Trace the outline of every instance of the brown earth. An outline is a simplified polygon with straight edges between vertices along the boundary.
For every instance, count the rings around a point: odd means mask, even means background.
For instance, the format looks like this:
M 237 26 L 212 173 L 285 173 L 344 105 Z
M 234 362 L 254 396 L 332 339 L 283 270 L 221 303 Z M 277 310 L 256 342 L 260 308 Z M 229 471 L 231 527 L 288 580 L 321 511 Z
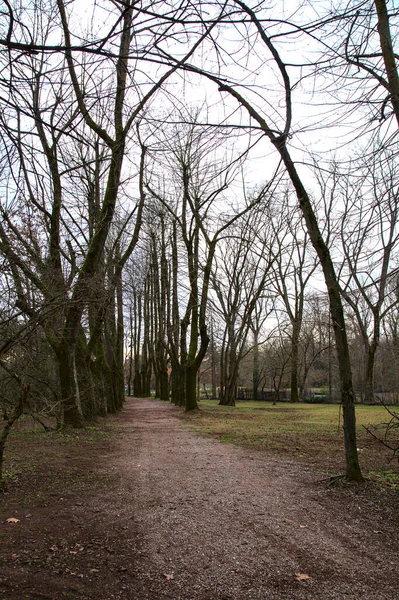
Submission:
M 215 600 L 392 600 L 399 598 L 397 509 L 398 498 L 394 493 L 368 485 L 335 488 L 320 481 L 320 474 L 312 468 L 291 460 L 270 457 L 262 453 L 220 443 L 191 432 L 178 409 L 171 405 L 144 399 L 129 399 L 122 413 L 112 420 L 119 434 L 90 439 L 91 443 L 77 435 L 55 452 L 54 434 L 44 437 L 39 449 L 31 447 L 32 456 L 37 450 L 36 468 L 11 480 L 8 491 L 0 499 L 0 598 L 9 600 L 78 598 L 82 600 L 140 599 Z M 6 521 L 10 518 L 19 519 L 15 524 Z

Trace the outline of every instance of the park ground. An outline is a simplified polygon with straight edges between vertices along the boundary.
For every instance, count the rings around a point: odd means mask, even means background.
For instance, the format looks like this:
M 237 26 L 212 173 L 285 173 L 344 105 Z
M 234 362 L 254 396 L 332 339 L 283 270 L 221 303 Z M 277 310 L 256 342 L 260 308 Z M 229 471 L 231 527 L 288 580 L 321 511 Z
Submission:
M 399 597 L 399 548 L 397 468 L 383 449 L 377 449 L 363 430 L 360 437 L 360 456 L 368 479 L 364 485 L 348 485 L 332 477 L 343 469 L 340 415 L 335 411 L 334 422 L 326 418 L 333 407 L 320 412 L 307 407 L 247 407 L 238 412 L 228 408 L 222 412 L 210 403 L 202 403 L 203 410 L 188 416 L 170 404 L 148 399 L 128 399 L 122 413 L 84 430 L 64 434 L 42 431 L 21 420 L 8 445 L 7 460 L 8 489 L 0 498 L 0 598 L 9 600 L 78 598 L 82 600 L 159 600 L 392 600 Z

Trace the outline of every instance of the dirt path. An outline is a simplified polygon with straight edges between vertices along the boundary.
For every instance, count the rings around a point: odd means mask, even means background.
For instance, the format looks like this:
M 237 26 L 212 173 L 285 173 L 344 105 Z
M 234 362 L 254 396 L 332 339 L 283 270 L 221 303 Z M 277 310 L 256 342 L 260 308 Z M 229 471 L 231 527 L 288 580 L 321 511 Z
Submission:
M 65 498 L 59 507 L 57 519 L 64 527 L 46 522 L 46 510 L 30 517 L 30 522 L 44 520 L 42 540 L 36 542 L 35 553 L 40 558 L 7 563 L 0 571 L 1 598 L 9 600 L 49 598 L 73 598 L 103 600 L 169 599 L 175 600 L 392 600 L 399 598 L 398 563 L 398 531 L 382 510 L 361 490 L 336 490 L 317 483 L 315 473 L 288 461 L 276 459 L 200 437 L 188 430 L 177 409 L 171 405 L 143 399 L 129 400 L 118 422 L 123 427 L 123 436 L 102 456 L 97 457 L 97 471 L 111 477 L 112 485 L 85 498 Z M 14 527 L 15 547 L 25 544 L 29 558 L 32 530 L 25 534 Z M 298 582 L 298 574 L 310 577 Z M 49 552 L 49 545 L 53 540 L 55 549 Z M 45 562 L 40 549 L 47 552 Z

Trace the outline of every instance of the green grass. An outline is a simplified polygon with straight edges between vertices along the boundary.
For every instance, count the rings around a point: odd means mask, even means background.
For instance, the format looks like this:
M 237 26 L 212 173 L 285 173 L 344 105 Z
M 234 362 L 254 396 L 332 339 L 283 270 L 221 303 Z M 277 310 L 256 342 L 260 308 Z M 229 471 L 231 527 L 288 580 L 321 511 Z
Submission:
M 344 460 L 342 414 L 339 405 L 288 403 L 273 404 L 254 402 L 238 402 L 236 407 L 226 407 L 218 406 L 217 401 L 203 400 L 200 404 L 200 411 L 185 417 L 190 425 L 199 432 L 215 437 L 221 441 L 260 450 L 270 455 L 282 455 L 299 459 L 313 464 L 328 471 L 342 470 Z M 392 453 L 374 440 L 365 430 L 363 426 L 375 426 L 388 420 L 389 416 L 382 406 L 361 406 L 356 407 L 358 431 L 358 444 L 360 460 L 365 473 L 382 473 L 387 469 L 397 471 L 397 462 L 391 463 Z

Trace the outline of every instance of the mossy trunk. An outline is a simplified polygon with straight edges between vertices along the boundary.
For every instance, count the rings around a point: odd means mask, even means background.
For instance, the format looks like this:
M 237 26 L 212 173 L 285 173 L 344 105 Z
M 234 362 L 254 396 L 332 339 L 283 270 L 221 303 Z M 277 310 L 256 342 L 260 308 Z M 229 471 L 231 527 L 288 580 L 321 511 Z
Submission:
M 197 396 L 197 369 L 194 364 L 190 366 L 186 367 L 185 372 L 185 410 L 187 412 L 198 409 Z
M 106 371 L 108 368 L 107 362 L 105 356 L 105 350 L 103 341 L 101 335 L 101 339 L 97 342 L 95 350 L 95 360 L 91 362 L 91 368 L 95 387 L 96 405 L 96 411 L 98 416 L 105 417 L 107 413 L 107 398 L 109 391 L 107 385 L 107 380 L 105 376 Z
M 171 402 L 177 406 L 183 407 L 185 404 L 185 374 L 184 370 L 181 366 L 177 361 L 172 361 L 171 386 Z
M 143 371 L 142 371 L 141 375 L 142 383 L 142 396 L 145 397 L 150 397 L 151 395 L 151 367 L 149 366 L 148 368 Z
M 59 374 L 61 394 L 61 398 L 63 413 L 63 427 L 83 428 L 84 424 L 84 419 L 80 401 L 79 390 L 76 369 L 75 348 L 69 345 L 64 341 L 61 347 L 58 355 L 59 365 Z
M 366 362 L 365 377 L 365 403 L 369 404 L 373 404 L 375 399 L 374 396 L 374 369 L 376 349 L 377 345 L 371 345 L 368 349 Z
M 78 384 L 83 416 L 85 421 L 91 421 L 96 419 L 97 415 L 97 404 L 95 394 L 94 392 L 95 388 L 92 371 L 90 365 L 90 357 L 86 355 L 82 356 L 79 350 L 77 354 L 76 368 Z
M 93 375 L 91 368 L 91 358 L 87 348 L 87 342 L 83 328 L 80 328 L 79 338 L 76 350 L 76 368 L 80 399 L 81 403 L 84 420 L 87 421 L 94 420 L 97 416 L 97 408 Z
M 169 378 L 167 370 L 166 369 L 158 372 L 159 386 L 160 393 L 159 398 L 164 401 L 169 401 Z
M 232 406 L 232 407 L 236 406 L 237 390 L 237 383 L 229 380 L 226 386 L 225 386 L 218 405 L 227 406 Z
M 143 379 L 139 369 L 135 372 L 133 380 L 133 395 L 136 397 L 142 397 L 143 395 L 143 391 L 142 381 Z
M 229 406 L 236 406 L 238 379 L 238 360 L 235 341 L 234 339 L 235 333 L 233 328 L 231 328 L 229 338 L 228 349 L 226 353 L 228 356 L 228 361 L 224 378 L 223 394 L 221 396 L 220 405 Z

